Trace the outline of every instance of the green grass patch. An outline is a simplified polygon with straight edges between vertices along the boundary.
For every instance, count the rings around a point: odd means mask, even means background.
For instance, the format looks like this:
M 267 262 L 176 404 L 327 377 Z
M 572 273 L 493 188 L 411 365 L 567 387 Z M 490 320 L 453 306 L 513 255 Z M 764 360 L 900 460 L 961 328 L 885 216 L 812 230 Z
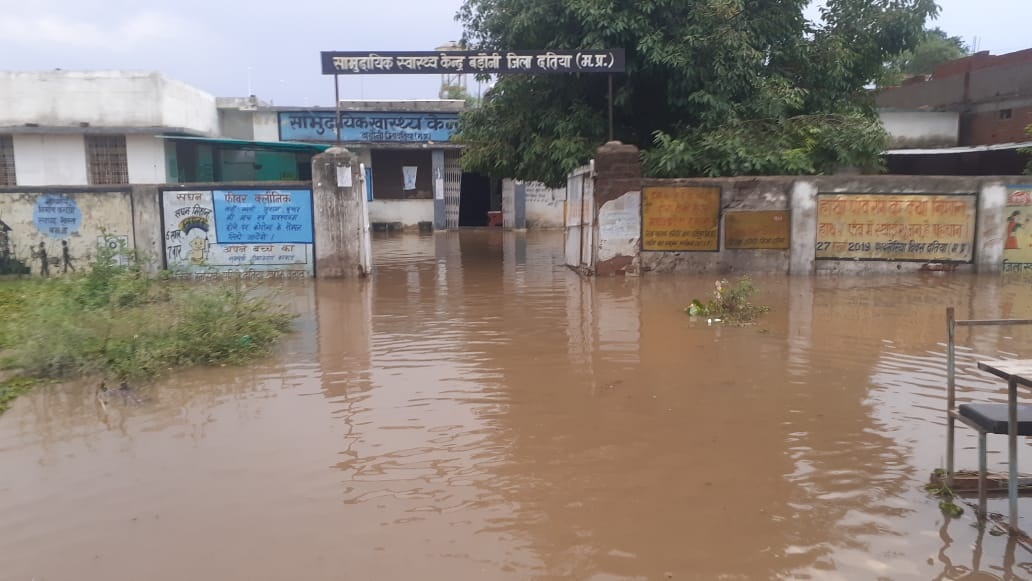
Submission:
M 0 367 L 13 370 L 20 380 L 90 376 L 117 381 L 143 381 L 184 366 L 238 364 L 267 352 L 291 326 L 295 315 L 287 312 L 265 288 L 239 280 L 200 283 L 148 276 L 134 258 L 120 265 L 101 249 L 91 270 L 62 278 L 0 281 Z M 11 388 L 8 401 L 29 388 Z
M 10 407 L 10 402 L 19 396 L 25 394 L 39 383 L 39 380 L 21 377 L 15 377 L 0 382 L 0 415 Z

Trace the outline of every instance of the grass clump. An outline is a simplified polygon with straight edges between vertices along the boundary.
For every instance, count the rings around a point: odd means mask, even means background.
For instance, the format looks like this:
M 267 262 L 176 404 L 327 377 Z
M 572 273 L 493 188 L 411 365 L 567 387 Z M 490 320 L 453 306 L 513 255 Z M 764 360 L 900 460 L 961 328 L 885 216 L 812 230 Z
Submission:
M 10 407 L 10 402 L 19 396 L 25 394 L 35 386 L 39 381 L 31 378 L 15 377 L 0 382 L 0 415 Z
M 684 311 L 692 317 L 704 317 L 734 324 L 744 324 L 752 322 L 770 310 L 769 306 L 752 304 L 749 299 L 759 291 L 749 277 L 742 277 L 731 283 L 726 280 L 720 280 L 715 283 L 715 289 L 712 298 L 704 303 L 696 298 Z
M 290 327 L 294 316 L 239 280 L 200 283 L 149 277 L 134 256 L 118 261 L 115 254 L 101 247 L 91 269 L 81 274 L 43 280 L 0 282 L 0 366 L 14 370 L 19 378 L 59 378 L 91 376 L 118 381 L 147 380 L 174 368 L 199 365 L 238 364 L 266 352 Z

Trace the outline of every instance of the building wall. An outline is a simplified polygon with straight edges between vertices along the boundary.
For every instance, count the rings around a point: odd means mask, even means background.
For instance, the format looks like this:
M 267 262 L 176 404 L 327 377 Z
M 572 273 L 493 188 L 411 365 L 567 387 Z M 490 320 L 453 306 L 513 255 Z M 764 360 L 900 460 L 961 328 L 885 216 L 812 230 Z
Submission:
M 961 114 L 959 145 L 980 145 L 1021 142 L 1030 140 L 1024 129 L 1032 122 L 1032 49 L 1003 55 L 992 55 L 981 53 L 939 65 L 929 81 L 912 83 L 883 90 L 877 95 L 878 106 L 884 108 L 915 109 L 931 109 L 941 111 L 955 111 Z
M 432 160 L 430 151 L 410 149 L 408 150 L 374 150 L 371 155 L 374 190 L 374 200 L 422 199 L 431 200 L 433 196 Z M 417 167 L 415 189 L 405 190 L 403 170 L 405 166 Z
M 564 222 L 566 199 L 566 188 L 551 189 L 539 182 L 526 182 L 524 186 L 525 197 L 526 227 L 530 229 L 540 229 L 563 228 Z M 503 191 L 515 195 L 514 184 L 509 180 L 503 180 Z
M 962 139 L 966 145 L 983 145 L 1001 143 L 1018 143 L 1032 140 L 1032 136 L 1027 135 L 1026 128 L 1032 124 L 1032 93 L 1024 106 L 1015 106 L 1010 103 L 1001 103 L 991 107 L 981 107 L 982 110 L 965 114 L 962 126 Z
M 595 218 L 590 237 L 589 268 L 599 274 L 635 274 L 641 272 L 779 273 L 786 274 L 907 272 L 926 270 L 996 272 L 1002 269 L 1032 271 L 1032 250 L 1026 254 L 1028 235 L 1022 230 L 1015 241 L 1007 211 L 1019 216 L 1032 206 L 1032 187 L 1027 176 L 949 177 L 909 176 L 840 176 L 642 179 L 637 174 L 637 148 L 609 143 L 598 150 L 595 162 L 594 199 L 589 206 Z M 1010 256 L 1005 253 L 1004 241 L 1011 245 Z
M 116 249 L 123 244 L 130 248 L 134 247 L 134 239 L 131 193 L 127 188 L 88 188 L 49 188 L 12 190 L 8 188 L 0 190 L 0 218 L 11 229 L 9 235 L 11 256 L 34 275 L 43 274 L 44 250 L 49 276 L 60 276 L 66 271 L 81 270 L 96 256 L 98 244 L 112 243 Z
M 253 139 L 257 141 L 279 141 L 279 127 L 277 114 L 273 111 L 257 111 L 253 113 L 253 127 L 252 131 Z
M 165 141 L 150 135 L 127 135 L 126 140 L 128 173 L 129 183 L 152 184 L 158 184 L 167 182 L 166 176 Z
M 413 228 L 418 226 L 420 222 L 433 222 L 434 216 L 434 207 L 433 200 L 374 200 L 368 204 L 370 222 L 374 224 L 384 223 L 389 224 L 400 223 L 403 228 Z
M 189 129 L 210 136 L 218 135 L 219 129 L 218 114 L 213 96 L 181 82 L 158 75 L 161 80 L 162 91 L 161 96 L 162 117 L 160 125 L 164 127 Z
M 879 115 L 885 129 L 890 135 L 890 148 L 919 147 L 952 147 L 958 144 L 959 123 L 960 115 L 956 112 L 896 111 L 880 111 Z
M 88 181 L 86 162 L 85 142 L 82 134 L 59 135 L 55 134 L 13 134 L 13 140 L 17 185 L 33 186 L 38 185 L 86 185 Z
M 218 131 L 218 121 L 214 97 L 179 82 L 166 79 L 159 74 L 116 71 L 88 72 L 48 71 L 44 72 L 0 72 L 0 126 L 24 131 L 28 124 L 51 129 L 73 129 L 76 133 L 88 128 L 122 130 L 129 128 L 158 133 L 162 128 L 176 128 L 207 135 L 215 135 Z

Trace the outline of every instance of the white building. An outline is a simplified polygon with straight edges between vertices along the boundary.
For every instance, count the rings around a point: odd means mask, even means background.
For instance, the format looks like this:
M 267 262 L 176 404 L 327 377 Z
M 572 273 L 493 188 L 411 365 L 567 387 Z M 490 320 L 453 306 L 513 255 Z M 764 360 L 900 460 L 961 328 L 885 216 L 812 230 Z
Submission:
M 142 183 L 163 183 L 167 181 L 165 142 L 155 136 L 166 134 L 213 136 L 219 133 L 219 121 L 214 96 L 153 72 L 77 72 L 56 70 L 45 72 L 0 72 L 0 186 L 71 185 L 88 185 Z

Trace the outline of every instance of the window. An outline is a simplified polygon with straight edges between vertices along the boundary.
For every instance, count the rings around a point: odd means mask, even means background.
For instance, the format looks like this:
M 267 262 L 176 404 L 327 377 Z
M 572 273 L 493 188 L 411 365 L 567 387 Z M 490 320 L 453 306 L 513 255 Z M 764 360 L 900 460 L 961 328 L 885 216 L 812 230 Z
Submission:
M 13 138 L 9 135 L 0 135 L 0 186 L 11 186 L 16 185 L 15 163 L 13 145 Z
M 102 136 L 86 136 L 86 150 L 90 185 L 128 184 L 128 174 L 125 136 Z
M 1002 109 L 1004 110 L 999 110 L 999 119 L 1003 120 L 1006 119 L 1011 119 L 1013 113 L 1012 109 Z

